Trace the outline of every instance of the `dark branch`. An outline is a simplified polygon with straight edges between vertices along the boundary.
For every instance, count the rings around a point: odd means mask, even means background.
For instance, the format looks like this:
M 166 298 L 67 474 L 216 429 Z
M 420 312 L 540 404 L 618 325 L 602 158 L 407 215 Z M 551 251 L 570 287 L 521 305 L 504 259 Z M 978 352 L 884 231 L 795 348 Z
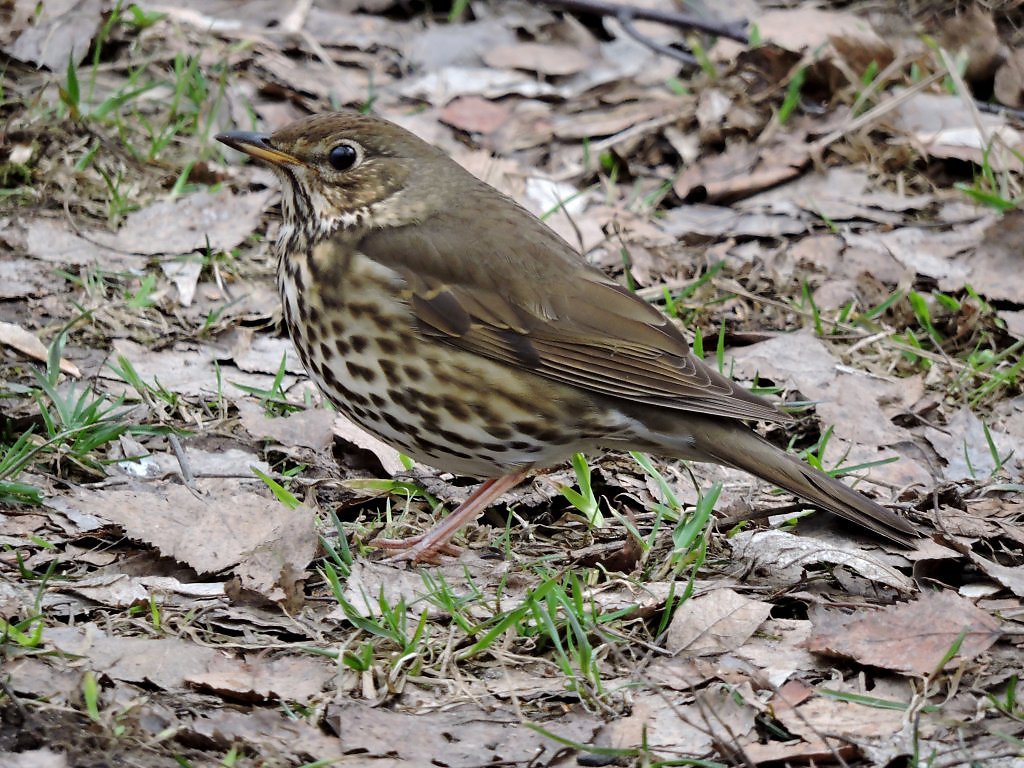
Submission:
M 746 21 L 727 23 L 710 22 L 692 15 L 677 12 L 635 7 L 599 0 L 538 0 L 539 3 L 571 11 L 615 17 L 625 26 L 636 20 L 652 21 L 675 27 L 699 30 L 712 35 L 746 43 L 749 38 Z M 679 52 L 670 54 L 660 46 L 654 49 L 672 56 Z M 648 46 L 654 41 L 641 40 Z

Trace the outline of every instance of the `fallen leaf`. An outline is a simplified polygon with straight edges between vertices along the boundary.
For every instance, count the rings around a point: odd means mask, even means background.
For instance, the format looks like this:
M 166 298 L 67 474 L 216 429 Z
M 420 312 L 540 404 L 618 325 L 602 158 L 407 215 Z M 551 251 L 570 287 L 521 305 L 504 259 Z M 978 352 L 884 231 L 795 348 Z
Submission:
M 672 759 L 707 753 L 716 743 L 727 743 L 741 750 L 753 729 L 756 710 L 733 696 L 731 688 L 721 685 L 714 685 L 697 693 L 694 701 L 677 700 L 667 692 L 649 693 L 640 691 L 634 696 L 630 713 L 610 723 L 602 735 L 602 744 L 621 749 L 638 748 L 648 749 L 660 758 Z
M 266 757 L 272 756 L 275 765 L 301 765 L 322 761 L 326 764 L 343 764 L 346 759 L 340 741 L 323 733 L 320 728 L 282 709 L 255 709 L 246 713 L 220 707 L 215 707 L 183 722 L 174 723 L 180 736 L 201 743 L 212 743 L 219 751 L 227 752 L 234 744 L 244 744 Z
M 547 76 L 564 76 L 578 73 L 592 64 L 592 58 L 576 47 L 562 44 L 546 44 L 526 42 L 499 46 L 483 52 L 483 60 L 488 66 L 496 68 L 519 69 L 531 71 Z
M 0 344 L 6 345 L 39 362 L 46 363 L 48 359 L 48 349 L 34 334 L 15 324 L 0 321 Z M 81 373 L 77 366 L 62 356 L 59 362 L 59 367 L 62 372 L 76 378 L 81 378 Z
M 45 640 L 47 646 L 69 655 L 89 658 L 89 669 L 118 680 L 140 684 L 146 684 L 170 691 L 183 691 L 187 689 L 184 677 L 217 667 L 229 659 L 219 650 L 174 637 L 148 638 L 110 635 L 92 622 L 74 627 L 60 626 L 48 628 Z
M 886 562 L 884 553 L 870 553 L 853 541 L 813 536 L 798 536 L 779 530 L 755 530 L 742 532 L 729 539 L 735 558 L 745 563 L 751 568 L 769 575 L 773 583 L 796 584 L 805 579 L 807 570 L 823 564 L 842 567 L 877 584 L 883 584 L 904 593 L 914 592 L 914 581 Z
M 526 726 L 510 711 L 484 709 L 464 704 L 422 716 L 368 706 L 353 701 L 329 705 L 324 722 L 337 736 L 345 754 L 360 754 L 363 760 L 388 757 L 401 760 L 406 764 L 429 765 L 441 763 L 449 768 L 466 768 L 498 762 L 511 765 L 527 763 L 554 746 L 547 738 Z M 544 728 L 560 738 L 579 743 L 591 743 L 603 722 L 594 714 L 572 711 L 544 721 Z
M 163 554 L 187 564 L 200 573 L 216 573 L 231 569 L 240 575 L 244 587 L 260 592 L 273 600 L 288 600 L 313 557 L 317 543 L 312 513 L 304 507 L 290 509 L 275 500 L 244 489 L 237 481 L 219 486 L 207 480 L 211 492 L 196 496 L 183 486 L 175 484 L 150 484 L 131 490 L 77 491 L 72 503 L 78 509 L 119 525 L 130 538 L 151 544 Z
M 33 16 L 33 25 L 25 28 L 11 44 L 4 46 L 5 53 L 21 61 L 47 67 L 51 72 L 63 73 L 70 61 L 77 65 L 83 61 L 102 22 L 102 3 L 98 0 L 46 0 L 38 4 L 39 12 Z
M 333 424 L 338 414 L 323 408 L 311 408 L 276 417 L 267 416 L 264 408 L 249 398 L 235 400 L 235 403 L 243 426 L 250 435 L 259 440 L 271 440 L 289 447 L 301 446 L 315 450 L 324 450 L 331 445 L 333 438 Z
M 761 40 L 797 53 L 814 52 L 816 57 L 826 59 L 832 56 L 842 57 L 855 72 L 862 72 L 874 62 L 876 66 L 884 67 L 893 59 L 893 50 L 863 16 L 849 12 L 800 6 L 792 8 L 767 10 L 752 16 L 748 22 L 757 25 Z M 712 51 L 717 60 L 732 61 L 744 48 L 743 44 L 720 37 Z
M 184 681 L 195 688 L 211 691 L 226 699 L 245 702 L 290 701 L 305 704 L 320 696 L 327 685 L 335 676 L 336 670 L 331 663 L 316 658 L 299 656 L 271 658 L 261 658 L 255 655 L 242 659 L 231 659 L 213 669 L 186 675 Z
M 509 106 L 476 96 L 460 96 L 446 105 L 441 111 L 439 116 L 442 121 L 457 129 L 471 133 L 490 134 L 499 129 L 508 119 L 511 111 Z
M 235 194 L 226 188 L 216 192 L 199 192 L 182 197 L 161 201 L 127 215 L 123 226 L 115 233 L 99 232 L 92 235 L 97 242 L 127 253 L 145 255 L 170 254 L 184 254 L 196 251 L 224 252 L 236 247 L 257 228 L 274 192 L 269 190 L 256 193 Z
M 996 457 L 989 443 L 990 439 L 1000 460 L 1010 457 L 1003 466 L 1003 471 L 1019 477 L 1024 467 L 1024 439 L 990 428 L 987 434 L 983 422 L 966 407 L 962 407 L 953 414 L 944 428 L 926 427 L 923 434 L 938 454 L 945 460 L 944 475 L 949 481 L 978 480 L 994 475 L 997 467 Z
M 908 98 L 900 100 L 889 116 L 894 129 L 907 135 L 915 146 L 927 156 L 939 158 L 954 158 L 982 165 L 996 172 L 1009 171 L 1020 172 L 1024 167 L 1021 155 L 1024 150 L 1024 135 L 1011 126 L 1002 115 L 979 113 L 968 105 L 959 95 L 932 93 L 917 93 Z
M 825 655 L 852 659 L 862 664 L 924 676 L 932 674 L 939 668 L 945 655 L 962 639 L 957 654 L 943 666 L 948 667 L 976 657 L 996 642 L 1001 633 L 996 619 L 967 600 L 948 592 L 924 592 L 916 600 L 879 609 L 861 609 L 849 614 L 823 610 L 818 617 L 812 617 L 815 627 L 806 645 L 813 652 Z
M 736 649 L 741 646 L 753 635 L 771 612 L 771 604 L 750 599 L 728 588 L 714 590 L 706 594 L 690 598 L 676 609 L 668 631 L 665 648 L 673 653 L 685 652 L 689 656 L 715 654 Z
M 37 749 L 31 749 L 15 752 L 0 751 L 0 762 L 9 768 L 68 768 L 69 764 L 67 753 L 63 751 L 55 751 L 44 747 Z
M 1008 58 L 997 69 L 994 80 L 994 94 L 999 102 L 1009 107 L 1018 108 L 1024 105 L 1024 49 L 1018 48 L 1012 52 Z M 998 40 L 997 36 L 993 35 L 992 40 Z
M 368 451 L 379 460 L 381 467 L 392 476 L 406 471 L 400 452 L 385 443 L 359 426 L 343 416 L 337 414 L 332 425 L 333 434 L 358 448 Z

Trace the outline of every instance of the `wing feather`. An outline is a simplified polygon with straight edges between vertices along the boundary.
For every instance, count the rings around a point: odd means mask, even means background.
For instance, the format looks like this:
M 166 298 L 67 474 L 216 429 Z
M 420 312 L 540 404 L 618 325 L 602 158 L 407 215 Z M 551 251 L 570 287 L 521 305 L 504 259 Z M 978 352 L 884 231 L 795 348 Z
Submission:
M 361 240 L 360 251 L 400 272 L 406 279 L 411 294 L 409 304 L 422 334 L 429 338 L 558 381 L 612 398 L 739 419 L 754 419 L 781 422 L 789 419 L 770 402 L 745 390 L 714 371 L 692 354 L 684 336 L 668 318 L 587 263 L 565 242 L 521 208 L 492 194 L 487 198 L 501 202 L 489 211 L 473 211 L 473 217 L 493 215 L 496 231 L 526 234 L 512 241 L 472 240 L 455 236 L 468 225 L 463 212 L 442 212 L 414 226 L 380 229 Z

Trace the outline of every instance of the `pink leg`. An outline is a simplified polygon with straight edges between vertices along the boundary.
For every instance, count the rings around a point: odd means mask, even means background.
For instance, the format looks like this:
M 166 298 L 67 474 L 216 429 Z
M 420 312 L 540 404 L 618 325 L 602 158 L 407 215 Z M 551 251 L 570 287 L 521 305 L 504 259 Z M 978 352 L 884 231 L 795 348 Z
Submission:
M 389 562 L 407 560 L 413 562 L 436 561 L 438 554 L 458 554 L 458 548 L 449 543 L 451 539 L 460 528 L 475 518 L 494 501 L 507 491 L 517 485 L 526 476 L 526 472 L 519 472 L 498 478 L 487 480 L 475 489 L 469 498 L 440 523 L 424 534 L 403 539 L 377 539 L 373 542 L 387 549 L 395 549 L 406 550 L 389 558 Z

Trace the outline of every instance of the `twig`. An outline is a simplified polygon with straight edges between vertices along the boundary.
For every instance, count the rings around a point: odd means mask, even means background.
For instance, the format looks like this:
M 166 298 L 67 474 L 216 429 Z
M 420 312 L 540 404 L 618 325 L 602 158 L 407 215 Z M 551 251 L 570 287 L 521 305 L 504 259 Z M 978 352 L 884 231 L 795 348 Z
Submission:
M 636 41 L 656 52 L 675 59 L 688 66 L 698 66 L 698 61 L 695 56 L 685 51 L 662 44 L 642 34 L 633 23 L 634 16 L 633 9 L 622 8 L 616 17 L 625 32 Z
M 567 10 L 604 16 L 614 16 L 622 23 L 623 19 L 652 21 L 675 27 L 694 29 L 719 37 L 727 38 L 746 44 L 749 40 L 746 21 L 726 23 L 713 22 L 691 15 L 678 12 L 636 7 L 600 0 L 538 0 L 539 4 L 548 5 Z
M 186 487 L 194 493 L 196 492 L 195 480 L 186 454 L 177 436 L 172 433 L 168 435 L 168 441 L 179 464 L 182 478 Z

